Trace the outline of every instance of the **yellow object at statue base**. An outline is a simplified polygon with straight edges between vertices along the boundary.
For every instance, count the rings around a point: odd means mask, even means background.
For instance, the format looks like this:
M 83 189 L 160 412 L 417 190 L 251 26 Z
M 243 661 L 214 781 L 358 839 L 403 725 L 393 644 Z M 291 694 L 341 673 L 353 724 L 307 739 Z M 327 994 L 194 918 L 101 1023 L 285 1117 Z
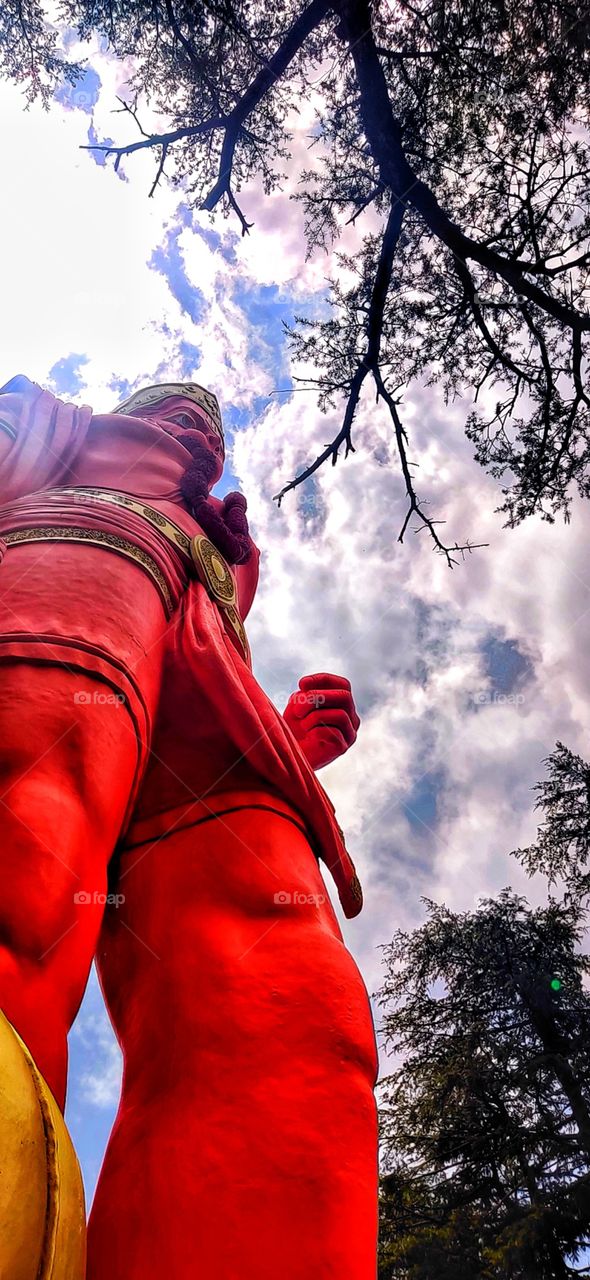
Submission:
M 4 1280 L 84 1280 L 86 1265 L 86 1234 L 83 1184 L 77 1158 L 60 1109 L 26 1047 L 8 1020 L 0 1013 L 0 1277 Z

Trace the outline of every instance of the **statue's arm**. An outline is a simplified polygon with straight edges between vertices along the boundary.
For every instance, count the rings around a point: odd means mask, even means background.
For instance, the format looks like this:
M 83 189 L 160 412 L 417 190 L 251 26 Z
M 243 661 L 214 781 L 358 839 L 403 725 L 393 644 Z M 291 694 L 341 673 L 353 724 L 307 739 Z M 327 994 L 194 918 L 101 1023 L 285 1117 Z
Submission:
M 236 572 L 239 608 L 242 619 L 246 618 L 254 600 L 259 578 L 259 565 L 260 553 L 253 541 L 250 559 L 246 563 L 236 566 Z
M 0 504 L 5 504 L 27 494 L 66 483 L 71 466 L 83 444 L 93 412 L 88 406 L 79 407 L 65 403 L 23 375 L 18 375 L 0 388 Z

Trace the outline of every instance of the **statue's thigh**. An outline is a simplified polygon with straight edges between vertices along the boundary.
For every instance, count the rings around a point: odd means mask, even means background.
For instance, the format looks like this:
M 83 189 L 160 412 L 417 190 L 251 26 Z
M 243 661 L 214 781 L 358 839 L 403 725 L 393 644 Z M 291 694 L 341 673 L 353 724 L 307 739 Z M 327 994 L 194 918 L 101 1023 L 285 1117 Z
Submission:
M 343 943 L 316 860 L 306 838 L 293 824 L 271 813 L 244 810 L 130 851 L 123 860 L 118 887 L 125 900 L 108 912 L 99 960 L 104 990 L 125 1054 L 124 1086 L 118 1118 L 106 1156 L 90 1222 L 89 1276 L 94 1280 L 157 1280 L 166 1273 L 183 1280 L 197 1273 L 218 1280 L 318 1277 L 322 1280 L 367 1280 L 375 1274 L 377 1215 L 377 1119 L 373 1088 L 376 1066 L 375 1040 L 367 992 L 353 957 Z
M 63 1102 L 67 1060 L 66 1037 L 84 993 L 108 893 L 107 868 L 130 812 L 148 752 L 159 687 L 163 638 L 169 623 L 153 579 L 132 561 L 101 548 L 58 542 L 9 547 L 0 566 L 0 981 L 0 1007 L 21 1035 L 59 1102 Z
M 278 1073 L 289 1072 L 294 1053 L 307 1058 L 312 1075 L 321 1053 L 334 1070 L 344 1054 L 372 1086 L 376 1069 L 375 1040 L 367 992 L 354 959 L 346 947 L 319 867 L 306 836 L 291 822 L 273 812 L 244 808 L 191 828 L 175 831 L 172 817 L 168 834 L 123 853 L 117 885 L 122 901 L 107 913 L 98 956 L 106 998 L 128 1059 L 143 1077 L 166 1078 L 178 1090 L 195 1074 L 223 1077 L 240 1047 L 248 1044 L 257 1051 L 242 1070 L 259 1071 L 258 1052 L 275 1064 Z M 173 1077 L 168 1068 L 169 1043 L 177 1044 L 192 1068 Z
M 160 597 L 149 576 L 133 562 L 99 548 L 48 542 L 9 549 L 0 566 L 0 871 L 2 878 L 0 917 L 5 944 L 14 955 L 47 973 L 58 971 L 69 1009 L 77 998 L 81 971 L 89 965 L 104 907 L 107 866 L 129 812 L 146 757 L 159 686 L 162 640 L 168 625 Z
M 0 867 L 3 887 L 0 910 L 15 946 L 32 960 L 57 941 L 63 929 L 79 914 L 81 930 L 85 934 L 98 908 L 84 901 L 84 893 L 104 888 L 106 865 L 117 837 L 137 763 L 136 743 L 126 711 L 106 685 L 91 675 L 52 664 L 3 663 L 0 684 Z M 83 905 L 89 909 L 84 913 L 76 909 Z
M 105 702 L 105 685 L 92 676 L 55 666 L 20 663 L 1 664 L 0 692 L 0 1007 L 21 1035 L 59 1103 L 63 1100 L 66 1069 L 66 1037 L 85 990 L 106 900 L 107 868 L 127 805 L 137 763 L 137 749 L 126 709 L 114 699 Z M 86 701 L 74 701 L 82 693 Z
M 84 992 L 105 905 L 108 863 L 125 813 L 137 764 L 137 747 L 126 709 L 95 676 L 55 665 L 12 662 L 0 666 L 0 1007 L 20 1034 L 59 1102 L 63 1099 L 66 1065 L 66 1037 Z

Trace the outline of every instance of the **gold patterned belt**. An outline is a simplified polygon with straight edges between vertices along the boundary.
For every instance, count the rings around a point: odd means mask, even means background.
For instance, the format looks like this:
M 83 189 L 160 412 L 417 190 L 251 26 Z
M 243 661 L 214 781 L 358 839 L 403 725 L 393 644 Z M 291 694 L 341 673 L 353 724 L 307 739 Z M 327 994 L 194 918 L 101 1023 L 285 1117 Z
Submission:
M 192 567 L 209 594 L 214 600 L 237 638 L 240 649 L 247 662 L 251 665 L 250 650 L 243 623 L 238 611 L 235 580 L 223 556 L 205 535 L 197 534 L 191 539 L 181 528 L 155 508 L 122 492 L 81 486 L 74 488 L 61 487 L 46 491 L 45 496 L 57 495 L 109 503 L 134 511 L 149 523 L 179 551 Z M 168 617 L 172 614 L 174 605 L 165 576 L 151 556 L 128 539 L 106 531 L 67 526 L 44 526 L 34 528 L 13 530 L 1 536 L 7 545 L 27 542 L 62 539 L 106 546 L 140 564 L 150 575 L 160 590 Z
M 112 503 L 134 511 L 159 531 L 176 549 L 180 551 L 194 567 L 200 580 L 227 620 L 238 640 L 240 648 L 247 661 L 251 666 L 250 650 L 243 623 L 238 611 L 235 581 L 228 564 L 214 545 L 205 535 L 197 534 L 192 539 L 176 524 L 156 509 L 145 503 L 122 492 L 86 487 L 53 489 L 52 491 L 68 496 L 80 496 Z
M 141 516 L 161 533 L 174 547 L 182 552 L 191 561 L 190 542 L 190 537 L 177 525 L 157 510 L 139 500 L 119 491 L 109 490 L 81 486 L 74 488 L 57 488 L 47 491 L 49 495 L 56 494 L 75 498 L 79 497 L 92 499 L 127 508 Z
M 82 527 L 70 526 L 38 526 L 13 530 L 0 534 L 0 538 L 8 547 L 32 542 L 55 541 L 64 541 L 82 543 L 106 547 L 136 562 L 148 573 L 159 589 L 168 619 L 173 614 L 174 602 L 164 574 L 151 556 L 128 539 L 104 530 L 93 530 Z

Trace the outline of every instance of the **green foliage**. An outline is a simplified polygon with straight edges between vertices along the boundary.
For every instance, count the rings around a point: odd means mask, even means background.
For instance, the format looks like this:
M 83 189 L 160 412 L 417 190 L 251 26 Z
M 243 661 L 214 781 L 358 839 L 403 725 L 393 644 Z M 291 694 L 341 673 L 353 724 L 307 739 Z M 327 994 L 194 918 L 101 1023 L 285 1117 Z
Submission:
M 380 1280 L 422 1280 L 459 1275 L 466 1280 L 524 1280 L 574 1276 L 590 1237 L 590 997 L 584 983 L 590 963 L 579 950 L 585 922 L 578 903 L 552 901 L 544 908 L 533 908 L 507 888 L 495 899 L 485 899 L 475 911 L 460 914 L 429 902 L 427 923 L 410 934 L 399 931 L 385 951 L 386 978 L 378 999 L 383 1007 L 386 1042 L 401 1064 L 381 1083 L 384 1178 L 382 1182 Z
M 535 788 L 537 795 L 536 809 L 541 810 L 544 816 L 535 842 L 526 849 L 518 850 L 515 854 L 530 874 L 537 872 L 544 874 L 553 885 L 559 877 L 565 884 L 568 894 L 578 899 L 585 899 L 590 892 L 590 764 L 558 742 L 555 750 L 546 762 L 548 777 Z
M 23 89 L 26 102 L 33 102 L 37 96 L 48 106 L 53 91 L 64 79 L 73 84 L 79 74 L 79 67 L 65 62 L 58 38 L 58 32 L 47 20 L 46 7 L 35 0 L 4 0 L 0 7 L 0 75 L 13 81 Z

